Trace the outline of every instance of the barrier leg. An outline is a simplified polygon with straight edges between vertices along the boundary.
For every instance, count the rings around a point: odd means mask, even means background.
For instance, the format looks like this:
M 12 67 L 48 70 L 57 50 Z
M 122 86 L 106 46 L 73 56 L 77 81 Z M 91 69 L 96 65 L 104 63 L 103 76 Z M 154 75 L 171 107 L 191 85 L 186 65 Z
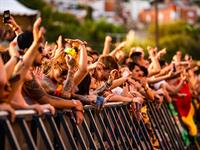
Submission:
M 127 149 L 123 134 L 122 133 L 118 124 L 114 116 L 114 115 L 110 110 L 110 108 L 106 108 L 107 114 L 106 112 L 106 116 L 110 115 L 111 119 L 109 120 L 112 121 L 114 126 L 116 130 L 116 134 L 120 136 L 117 137 L 119 137 L 121 145 L 122 145 L 123 149 Z
M 103 120 L 102 116 L 99 112 L 99 114 L 97 114 L 97 117 L 100 123 L 101 127 L 103 130 L 103 132 L 109 145 L 109 147 L 111 150 L 118 149 L 120 148 L 118 147 L 115 148 L 113 142 L 111 141 L 111 137 L 109 135 L 106 125 L 107 125 L 107 122 L 105 126 L 105 124 Z
M 59 148 L 61 150 L 65 150 L 66 148 L 61 136 L 57 128 L 56 124 L 54 120 L 50 114 L 47 114 L 46 117 L 48 122 L 55 137 L 56 146 L 55 147 L 57 150 Z
M 98 140 L 101 146 L 101 149 L 105 149 L 105 145 L 104 145 L 102 137 L 98 129 L 97 125 L 93 116 L 91 110 L 87 110 L 88 114 L 89 117 L 92 124 L 92 126 L 94 130 Z
M 112 114 L 113 112 L 114 116 L 118 122 L 120 128 L 126 140 L 127 144 L 130 149 L 133 149 L 130 139 L 127 132 L 126 131 L 122 122 L 121 117 L 118 112 L 117 112 L 115 107 L 111 108 L 110 109 Z
M 27 124 L 25 120 L 21 118 L 20 118 L 16 120 L 18 121 L 16 122 L 18 122 L 21 129 L 25 137 L 25 139 L 28 145 L 28 148 L 31 150 L 35 150 L 36 149 L 36 145 L 33 139 Z
M 8 140 L 13 150 L 20 150 L 20 147 L 16 137 L 13 130 L 9 120 L 1 120 L 1 124 L 2 124 L 4 131 L 5 129 L 5 134 L 8 138 Z
M 149 117 L 152 125 L 155 125 L 153 126 L 154 128 L 154 132 L 157 137 L 158 140 L 160 144 L 161 149 L 169 149 L 169 148 L 166 141 L 166 137 L 165 137 L 162 129 L 161 128 L 161 124 L 157 121 L 159 121 L 159 117 L 158 119 L 154 112 L 151 106 L 151 104 L 152 103 L 148 102 L 149 113 L 151 117 Z
M 103 116 L 106 116 L 104 118 L 107 126 L 112 137 L 112 139 L 115 145 L 115 149 L 120 149 L 120 146 L 117 140 L 117 138 L 113 129 L 110 119 L 109 119 L 107 114 L 105 110 L 106 108 L 103 110 L 102 109 Z
M 72 149 L 78 149 L 75 141 L 72 133 L 68 124 L 64 118 L 62 113 L 60 112 L 57 113 L 58 117 L 58 118 L 61 124 L 62 125 L 65 132 L 65 133 L 69 139 L 69 141 L 71 145 Z
M 34 121 L 36 121 L 37 125 L 37 127 L 38 127 L 43 139 L 44 139 L 45 144 L 47 148 L 47 149 L 51 150 L 49 149 L 53 150 L 54 148 L 50 139 L 47 132 L 45 127 L 41 119 L 42 118 L 40 118 L 36 116 L 33 117 Z

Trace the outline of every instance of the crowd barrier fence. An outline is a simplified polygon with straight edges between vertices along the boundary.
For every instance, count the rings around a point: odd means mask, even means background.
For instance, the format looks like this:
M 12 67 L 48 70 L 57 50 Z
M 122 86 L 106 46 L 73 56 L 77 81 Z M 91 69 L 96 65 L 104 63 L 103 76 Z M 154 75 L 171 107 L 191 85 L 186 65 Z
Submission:
M 82 125 L 76 125 L 75 118 L 75 114 L 70 110 L 57 110 L 56 115 L 52 116 L 47 109 L 43 116 L 38 116 L 34 110 L 16 110 L 17 117 L 15 122 L 11 123 L 9 120 L 9 114 L 4 111 L 0 111 L 0 149 L 10 149 L 14 150 L 27 149 L 33 150 L 38 149 L 46 150 L 60 149 L 58 150 L 71 149 L 75 150 L 78 149 L 86 150 L 90 149 L 94 150 L 101 149 L 119 150 L 123 149 L 125 150 L 129 149 L 144 150 L 149 150 L 154 149 L 148 132 L 143 120 L 138 118 L 129 111 L 129 103 L 124 104 L 120 102 L 118 103 L 107 103 L 102 111 L 98 113 L 93 106 L 85 106 L 84 119 Z M 175 122 L 172 118 L 171 114 L 166 103 L 162 104 L 161 108 L 157 109 L 153 103 L 149 102 L 147 103 L 148 109 L 148 113 L 153 130 L 159 142 L 160 149 L 165 150 L 184 150 L 186 148 L 181 138 L 181 135 Z

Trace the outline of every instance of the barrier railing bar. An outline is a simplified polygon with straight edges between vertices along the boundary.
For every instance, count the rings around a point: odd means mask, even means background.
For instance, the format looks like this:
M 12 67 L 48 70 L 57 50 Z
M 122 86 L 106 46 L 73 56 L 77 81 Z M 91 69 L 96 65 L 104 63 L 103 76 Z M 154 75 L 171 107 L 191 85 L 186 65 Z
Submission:
M 21 118 L 18 118 L 17 121 L 18 122 L 21 129 L 25 137 L 25 139 L 27 143 L 28 147 L 30 150 L 34 150 L 37 149 L 36 145 L 33 139 L 27 124 L 25 120 Z
M 155 124 L 155 130 L 156 128 L 159 134 L 158 137 L 157 135 L 159 142 L 160 140 L 160 144 L 161 144 L 163 149 L 169 149 L 168 145 L 169 143 L 167 145 L 166 140 L 166 138 L 161 127 L 161 122 L 160 124 L 159 119 L 155 113 L 152 107 L 151 106 L 151 102 L 149 102 L 148 105 L 150 110 L 149 111 L 151 115 L 150 120 L 152 119 Z M 156 131 L 155 134 L 157 133 Z
M 132 126 L 134 126 L 139 129 L 139 132 L 142 136 L 142 140 L 143 138 L 142 142 L 143 141 L 146 147 L 145 149 L 150 149 L 150 147 L 147 139 L 146 138 L 146 137 L 143 130 L 142 129 L 140 125 L 140 123 L 137 119 L 134 113 L 132 114 L 131 115 L 129 111 L 128 111 L 127 105 L 126 107 L 127 109 L 125 109 L 125 114 L 126 112 L 127 116 L 132 115 L 131 120 L 130 118 Z
M 54 148 L 50 139 L 47 132 L 45 127 L 41 119 L 42 118 L 37 117 L 39 116 L 34 116 L 33 118 L 36 122 L 37 123 L 37 127 L 38 127 L 42 137 L 44 140 L 45 144 L 47 147 L 47 149 L 49 149 L 53 150 Z
M 52 114 L 46 114 L 46 117 L 49 124 L 51 128 L 52 132 L 55 137 L 56 143 L 55 142 L 56 146 L 56 150 L 58 148 L 61 150 L 65 150 L 66 148 L 64 143 L 59 132 L 55 122 L 51 115 Z
M 177 144 L 176 140 L 176 136 L 175 138 L 171 133 L 171 129 L 170 131 L 169 127 L 166 122 L 165 117 L 165 115 L 164 117 L 162 111 L 157 109 L 158 113 L 162 115 L 162 117 L 160 117 L 160 118 L 162 122 L 166 132 L 168 136 L 172 147 L 176 149 L 180 148 L 179 147 Z
M 138 130 L 136 128 L 135 124 L 134 124 L 132 119 L 129 113 L 128 112 L 127 106 L 124 106 L 124 107 L 123 111 L 124 109 L 124 114 L 126 117 L 129 123 L 132 128 L 133 131 L 136 138 L 136 141 L 139 142 L 140 146 L 141 149 L 146 150 L 146 146 L 145 148 L 141 141 L 141 139 L 139 135 Z
M 86 120 L 84 118 L 82 125 L 84 129 L 84 131 L 85 131 L 88 138 L 90 144 L 90 148 L 94 150 L 97 150 L 97 148 L 93 139 L 91 133 L 87 124 Z
M 137 120 L 136 116 L 137 115 L 133 114 L 134 117 L 136 122 L 138 123 L 138 127 L 143 134 L 143 137 L 145 141 L 146 145 L 148 149 L 151 149 L 151 143 L 148 132 L 147 131 L 146 129 L 145 131 L 146 127 L 144 125 L 142 118 L 141 120 Z
M 81 125 L 76 125 L 75 117 L 71 110 L 66 110 L 59 112 L 57 111 L 58 124 L 56 125 L 54 118 L 50 114 L 49 110 L 45 110 L 45 114 L 41 116 L 37 116 L 37 112 L 34 110 L 16 110 L 16 122 L 21 129 L 25 140 L 27 145 L 28 145 L 28 149 L 37 149 L 37 129 L 39 129 L 39 133 L 41 134 L 42 138 L 47 149 L 66 149 L 65 143 L 58 129 L 62 125 L 66 135 L 68 137 L 70 145 L 73 149 L 78 149 L 80 148 L 86 150 L 90 148 L 91 149 L 95 150 L 99 148 L 95 143 L 97 142 L 102 147 L 99 149 L 106 149 L 105 145 L 104 140 L 108 143 L 110 149 L 138 149 L 136 150 L 145 149 L 154 149 L 148 132 L 143 120 L 138 120 L 135 114 L 130 115 L 128 108 L 128 103 L 117 102 L 115 103 L 107 103 L 101 113 L 96 113 L 95 106 L 84 106 L 85 111 L 85 115 L 89 116 L 89 121 L 85 119 Z M 185 145 L 182 139 L 181 132 L 176 121 L 174 117 L 172 119 L 172 112 L 166 107 L 168 107 L 166 103 L 162 104 L 160 109 L 157 109 L 151 102 L 147 103 L 149 108 L 148 112 L 150 121 L 155 134 L 160 144 L 160 148 L 164 150 L 178 149 L 185 149 Z M 1 138 L 3 141 L 0 145 L 5 146 L 5 136 L 8 137 L 8 141 L 12 149 L 21 149 L 15 133 L 9 120 L 8 121 L 9 113 L 5 111 L 0 111 L 0 123 L 4 129 L 1 133 Z M 43 121 L 44 116 L 50 126 L 49 126 L 54 137 L 53 142 L 50 138 Z M 32 122 L 30 130 L 26 121 L 33 117 Z M 97 141 L 95 141 L 92 133 L 97 137 Z M 63 116 L 69 111 L 71 115 Z M 91 126 L 93 131 L 92 132 L 88 125 L 89 122 Z M 86 134 L 87 140 L 83 138 Z M 69 117 L 70 121 L 68 123 L 67 120 Z M 74 131 L 74 134 L 71 133 Z M 93 115 L 93 111 L 95 112 Z M 72 130 L 71 125 L 73 128 Z
M 80 128 L 76 123 L 75 117 L 73 113 L 71 113 L 70 122 L 73 127 L 74 133 L 76 134 L 74 134 L 77 138 L 80 145 L 83 150 L 87 150 L 88 149 L 84 139 L 81 132 Z
M 106 109 L 107 113 L 106 117 L 109 113 L 110 115 L 112 123 L 113 121 L 113 125 L 114 125 L 117 132 L 117 137 L 120 138 L 120 141 L 122 145 L 123 149 L 127 149 L 123 134 L 122 134 L 118 124 L 114 116 L 114 115 L 110 109 Z
M 173 148 L 178 149 L 179 149 L 179 147 L 176 136 L 174 136 L 170 127 L 168 123 L 169 123 L 168 120 L 167 120 L 165 115 L 162 109 L 162 107 L 159 109 L 157 109 L 158 112 L 161 116 L 160 117 L 162 121 L 169 136 L 170 140 L 172 143 Z
M 62 125 L 66 135 L 69 139 L 69 141 L 71 145 L 72 149 L 78 149 L 75 141 L 73 137 L 72 133 L 68 124 L 66 120 L 64 119 L 63 114 L 62 112 L 58 112 L 58 114 L 57 112 L 58 118 L 61 123 L 61 125 Z
M 184 143 L 183 143 L 180 130 L 179 130 L 177 125 L 173 119 L 174 118 L 171 113 L 169 109 L 168 111 L 168 107 L 166 103 L 165 103 L 162 105 L 164 110 L 165 110 L 166 113 L 166 117 L 170 118 L 168 119 L 170 122 L 170 126 L 171 124 L 173 132 L 177 137 L 178 140 L 179 138 L 178 142 L 179 140 L 179 144 L 181 147 L 181 149 L 184 149 Z
M 166 121 L 166 123 L 170 132 L 171 136 L 174 137 L 175 137 L 176 141 L 174 141 L 176 144 L 178 148 L 182 149 L 185 147 L 182 147 L 182 145 L 180 141 L 181 140 L 180 137 L 177 136 L 177 132 L 176 132 L 173 124 L 171 118 L 169 118 L 167 112 L 165 112 L 169 110 L 165 110 L 164 105 L 163 107 L 164 104 L 164 102 L 161 106 L 161 113 L 164 115 L 162 115 Z
M 157 111 L 157 107 L 156 109 L 155 104 L 154 106 L 152 102 L 150 105 L 151 105 L 153 112 L 155 115 L 159 124 L 160 124 L 161 131 L 164 137 L 164 141 L 167 146 L 168 149 L 170 150 L 173 145 L 172 144 L 170 140 L 170 138 L 167 132 L 164 127 L 164 125 L 162 121 L 162 117 L 160 117 Z
M 158 141 L 161 149 L 165 150 L 165 147 L 163 141 L 161 137 L 159 128 L 156 127 L 158 126 L 157 122 L 154 122 L 155 118 L 153 117 L 155 117 L 153 113 L 152 113 L 150 109 L 148 112 L 151 124 L 152 124 L 152 128 L 154 132 L 154 134 L 155 134 Z M 147 104 L 149 108 L 149 104 L 147 102 Z
M 0 114 L 1 119 L 2 117 L 6 117 L 10 114 L 6 111 L 2 111 L 1 109 Z
M 110 108 L 111 110 L 111 112 L 113 112 L 115 116 L 116 120 L 118 120 L 119 126 L 120 127 L 123 134 L 127 142 L 128 148 L 129 148 L 133 149 L 130 139 L 127 132 L 126 131 L 123 125 L 121 118 L 121 115 L 120 117 L 116 110 L 116 108 Z
M 12 149 L 16 150 L 20 150 L 21 149 L 18 142 L 14 132 L 11 125 L 9 120 L 2 120 L 1 122 L 5 130 L 5 134 L 7 135 L 8 139 L 9 142 L 12 148 Z
M 123 107 L 119 107 L 119 111 L 121 114 L 121 116 L 124 122 L 125 127 L 126 126 L 125 130 L 126 128 L 126 131 L 130 136 L 132 140 L 134 147 L 137 147 L 135 148 L 139 150 L 139 146 L 137 145 L 137 141 L 134 135 L 133 134 L 133 130 L 132 130 L 126 117 L 122 108 Z M 140 140 L 139 139 L 139 144 L 141 144 Z M 143 146 L 141 145 L 140 145 L 141 147 Z
M 111 123 L 109 118 L 108 120 L 107 114 L 105 110 L 106 109 L 102 110 L 102 114 L 103 113 L 105 117 L 104 118 L 107 124 L 106 124 L 108 128 L 110 133 L 111 133 L 112 139 L 113 140 L 115 145 L 115 149 L 119 149 L 120 147 L 115 134 L 114 135 L 115 131 L 114 133 Z
M 97 117 L 99 121 L 100 125 L 103 130 L 104 135 L 109 145 L 109 148 L 112 150 L 116 149 L 114 147 L 113 141 L 112 143 L 111 138 L 112 137 L 110 137 L 108 132 L 107 129 L 107 128 L 104 122 L 103 123 L 103 119 L 100 113 L 97 113 Z
M 143 131 L 144 131 L 144 135 L 145 135 L 148 142 L 148 144 L 150 147 L 150 149 L 154 149 L 153 148 L 149 135 L 143 120 L 141 119 L 140 121 L 140 125 Z
M 90 119 L 91 123 L 92 126 L 94 130 L 97 137 L 97 141 L 98 139 L 100 146 L 101 144 L 101 149 L 105 149 L 105 145 L 104 145 L 102 136 L 101 135 L 99 130 L 98 129 L 97 125 L 93 116 L 91 110 L 87 110 L 87 113 Z

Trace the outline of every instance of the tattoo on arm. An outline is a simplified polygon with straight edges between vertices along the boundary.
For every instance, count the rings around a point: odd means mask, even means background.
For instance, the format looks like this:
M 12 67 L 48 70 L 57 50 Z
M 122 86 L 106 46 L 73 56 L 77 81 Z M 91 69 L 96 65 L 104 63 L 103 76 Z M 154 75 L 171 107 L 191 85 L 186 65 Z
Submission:
M 74 76 L 73 72 L 69 71 L 67 77 L 67 78 L 64 82 L 64 86 L 63 89 L 62 94 L 64 97 L 67 93 L 67 95 L 70 94 L 70 96 L 74 85 Z
M 56 87 L 51 80 L 45 77 L 44 79 L 43 77 L 42 84 L 42 85 L 46 92 L 50 94 L 50 93 L 54 93 L 56 91 Z

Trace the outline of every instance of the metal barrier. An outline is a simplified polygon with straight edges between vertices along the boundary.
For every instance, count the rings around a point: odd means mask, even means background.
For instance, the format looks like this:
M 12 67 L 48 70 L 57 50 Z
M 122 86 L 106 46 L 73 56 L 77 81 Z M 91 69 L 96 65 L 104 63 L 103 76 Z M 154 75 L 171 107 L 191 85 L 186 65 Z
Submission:
M 94 107 L 90 106 L 85 106 L 84 120 L 81 125 L 75 125 L 75 117 L 71 110 L 57 110 L 56 116 L 52 117 L 48 111 L 42 116 L 37 116 L 35 111 L 31 110 L 16 110 L 17 118 L 13 124 L 8 120 L 9 114 L 3 111 L 0 112 L 0 149 L 41 149 L 84 149 L 82 150 L 91 149 L 95 150 L 98 149 L 125 149 L 149 150 L 153 148 L 148 131 L 142 119 L 136 119 L 135 115 L 130 113 L 129 108 L 129 104 L 125 103 L 110 103 L 106 104 L 104 109 L 99 113 L 96 112 Z M 170 149 L 179 150 L 185 149 L 184 144 L 181 139 L 180 133 L 178 131 L 175 124 L 171 118 L 171 114 L 164 103 L 160 109 L 155 108 L 155 107 L 151 102 L 147 103 L 149 110 L 148 112 L 154 133 L 155 133 L 160 145 L 160 149 L 166 150 Z

